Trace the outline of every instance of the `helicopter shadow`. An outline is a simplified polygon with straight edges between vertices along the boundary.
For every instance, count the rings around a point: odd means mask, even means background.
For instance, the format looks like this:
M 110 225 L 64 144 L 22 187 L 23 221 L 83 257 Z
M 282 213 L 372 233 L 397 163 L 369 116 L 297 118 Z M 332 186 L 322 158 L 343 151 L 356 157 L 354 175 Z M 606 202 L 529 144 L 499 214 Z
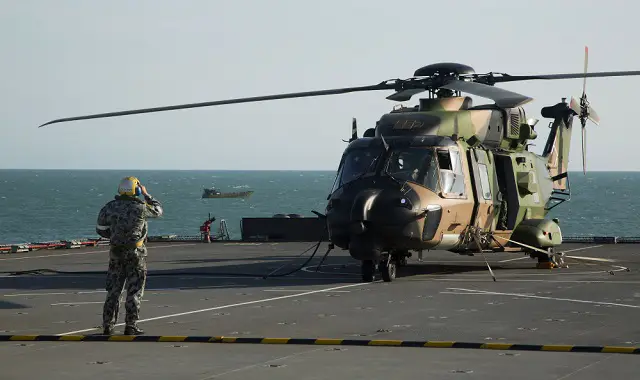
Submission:
M 427 275 L 436 276 L 438 275 L 443 276 L 478 272 L 479 273 L 485 272 L 489 275 L 488 267 L 484 262 L 480 261 L 470 264 L 464 261 L 457 263 L 450 258 L 442 258 L 441 263 L 436 259 L 433 258 L 422 262 L 415 260 L 411 260 L 404 265 L 397 266 L 396 273 L 396 278 L 408 278 Z M 361 266 L 360 262 L 349 257 L 339 257 L 330 257 L 322 264 L 317 273 L 325 275 L 335 275 L 336 279 L 342 276 L 349 276 L 355 278 L 361 277 Z M 492 271 L 520 271 L 530 269 L 531 266 L 518 265 L 513 263 L 495 263 L 490 263 Z M 313 268 L 308 268 L 310 273 L 316 270 L 317 263 L 309 265 Z M 379 275 L 379 271 L 376 271 L 376 275 Z
M 26 309 L 30 307 L 23 304 L 16 303 L 4 300 L 0 300 L 0 310 L 9 310 L 22 309 Z
M 321 257 L 315 257 L 311 260 L 307 257 L 274 255 L 247 258 L 222 260 L 214 258 L 198 259 L 177 259 L 148 262 L 146 291 L 157 289 L 193 290 L 202 289 L 234 289 L 328 285 L 347 282 L 356 282 L 357 278 L 353 276 L 331 276 L 308 269 L 321 262 Z M 105 289 L 107 263 L 105 262 L 104 269 L 98 270 L 61 271 L 50 268 L 35 268 L 27 270 L 2 272 L 7 276 L 0 276 L 0 291 L 51 291 L 62 289 L 69 291 L 80 291 Z M 345 258 L 339 257 L 332 261 L 341 265 L 346 263 Z M 174 267 L 167 268 L 167 264 Z
M 148 276 L 146 288 L 149 292 L 155 289 L 195 290 L 200 289 L 240 289 L 277 287 L 281 288 L 320 285 L 329 286 L 342 283 L 356 283 L 361 281 L 361 273 L 360 262 L 345 254 L 329 255 L 323 260 L 323 252 L 319 251 L 315 257 L 291 255 L 255 255 L 230 259 L 211 258 L 155 260 L 148 263 Z M 48 268 L 38 268 L 17 272 L 5 272 L 8 276 L 0 277 L 0 289 L 8 291 L 50 291 L 58 289 L 81 291 L 101 289 L 105 289 L 106 261 L 103 269 L 90 271 L 59 271 Z M 464 262 L 457 263 L 450 258 L 442 258 L 443 263 L 438 263 L 438 258 L 431 258 L 428 263 L 411 260 L 405 265 L 398 267 L 396 278 L 408 278 L 425 275 L 441 276 L 488 271 L 486 264 L 481 261 L 471 264 Z M 526 269 L 515 265 L 502 265 L 494 262 L 491 266 L 493 271 L 509 271 Z
M 407 277 L 427 275 L 450 275 L 479 272 L 488 272 L 488 268 L 483 262 L 476 265 L 464 264 L 445 264 L 429 263 L 425 264 L 419 263 L 410 263 L 397 269 L 397 277 Z M 498 265 L 499 266 L 492 265 L 491 267 L 494 271 L 498 270 L 502 271 L 507 270 L 512 270 L 517 268 L 508 268 Z

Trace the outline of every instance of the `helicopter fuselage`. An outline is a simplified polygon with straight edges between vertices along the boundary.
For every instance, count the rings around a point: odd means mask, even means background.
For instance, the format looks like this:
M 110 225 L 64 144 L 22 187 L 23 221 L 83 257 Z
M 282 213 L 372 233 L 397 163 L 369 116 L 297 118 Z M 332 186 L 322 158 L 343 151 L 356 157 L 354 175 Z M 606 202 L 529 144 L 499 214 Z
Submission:
M 477 248 L 465 237 L 470 227 L 508 239 L 514 234 L 537 248 L 552 247 L 561 241 L 558 224 L 546 219 L 548 202 L 554 190 L 548 166 L 548 157 L 529 152 L 525 144 L 527 139 L 536 138 L 533 127 L 525 122 L 523 109 L 502 109 L 490 106 L 486 108 L 464 109 L 470 102 L 464 98 L 427 99 L 442 108 L 434 110 L 409 109 L 384 115 L 377 124 L 374 135 L 353 140 L 343 154 L 326 209 L 327 225 L 331 242 L 348 251 L 356 260 L 379 262 L 388 251 L 403 256 L 412 251 L 435 249 L 463 253 Z M 495 240 L 485 242 L 481 249 L 504 249 L 503 244 Z M 454 105 L 458 109 L 445 109 Z

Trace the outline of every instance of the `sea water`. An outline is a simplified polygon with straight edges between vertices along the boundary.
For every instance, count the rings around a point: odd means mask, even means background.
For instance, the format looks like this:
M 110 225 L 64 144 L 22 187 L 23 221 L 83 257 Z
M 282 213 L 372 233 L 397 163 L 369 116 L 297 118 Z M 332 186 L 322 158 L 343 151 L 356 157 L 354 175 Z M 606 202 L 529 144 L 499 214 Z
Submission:
M 162 218 L 150 221 L 150 235 L 199 235 L 199 227 L 210 214 L 216 217 L 215 229 L 221 219 L 226 220 L 231 238 L 240 238 L 240 220 L 244 217 L 269 217 L 281 213 L 314 217 L 312 210 L 323 212 L 335 175 L 335 171 L 145 171 L 123 170 L 0 170 L 0 244 L 49 241 L 87 237 L 95 237 L 95 223 L 99 209 L 115 196 L 119 180 L 125 176 L 137 176 L 151 194 L 162 202 L 165 214 Z M 565 236 L 638 236 L 640 200 L 635 194 L 640 187 L 640 172 L 589 172 L 585 175 L 577 173 L 570 173 L 572 195 L 570 200 L 552 210 L 549 216 L 559 218 Z M 202 190 L 207 187 L 215 187 L 223 191 L 255 191 L 249 198 L 202 199 Z

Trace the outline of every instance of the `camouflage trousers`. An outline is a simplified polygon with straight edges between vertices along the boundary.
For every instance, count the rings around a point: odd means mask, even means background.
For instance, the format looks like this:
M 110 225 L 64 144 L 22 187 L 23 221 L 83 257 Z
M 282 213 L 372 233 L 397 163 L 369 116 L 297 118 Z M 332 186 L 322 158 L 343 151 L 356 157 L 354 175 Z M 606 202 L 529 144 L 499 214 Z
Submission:
M 106 298 L 103 309 L 103 327 L 114 327 L 117 318 L 119 307 L 120 298 L 126 282 L 127 288 L 125 306 L 126 313 L 125 322 L 127 326 L 135 326 L 139 318 L 140 308 L 146 282 L 147 273 L 146 260 L 146 246 L 138 247 L 140 248 L 120 250 L 112 247 L 110 251 L 110 258 L 109 262 L 105 288 L 107 292 Z

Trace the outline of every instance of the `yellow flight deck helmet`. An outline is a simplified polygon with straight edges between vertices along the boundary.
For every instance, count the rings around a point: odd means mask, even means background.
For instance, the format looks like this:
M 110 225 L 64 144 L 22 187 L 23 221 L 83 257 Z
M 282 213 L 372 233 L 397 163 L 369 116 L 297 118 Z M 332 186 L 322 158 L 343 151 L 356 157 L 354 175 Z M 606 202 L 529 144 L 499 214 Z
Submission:
M 141 191 L 140 182 L 138 178 L 131 176 L 122 179 L 119 184 L 118 189 L 118 194 L 121 195 L 133 196 L 137 196 L 141 195 Z

